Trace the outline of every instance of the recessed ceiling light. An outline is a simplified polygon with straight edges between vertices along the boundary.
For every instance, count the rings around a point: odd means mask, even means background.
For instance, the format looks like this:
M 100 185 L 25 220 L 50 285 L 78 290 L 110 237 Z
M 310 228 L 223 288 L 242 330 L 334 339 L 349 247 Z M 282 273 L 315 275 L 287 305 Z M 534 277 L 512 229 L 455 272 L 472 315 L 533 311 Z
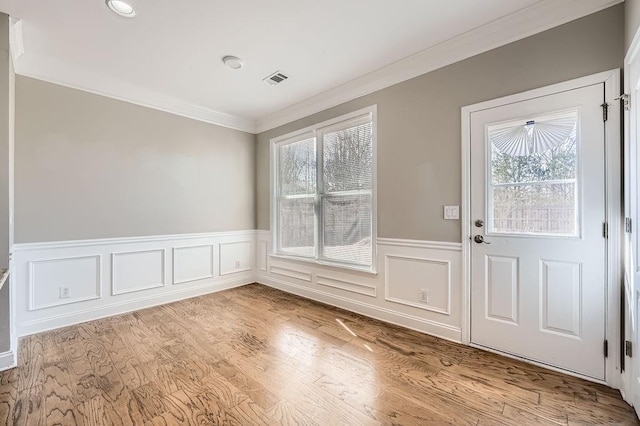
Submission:
M 134 8 L 128 3 L 124 1 L 120 0 L 106 0 L 106 4 L 109 8 L 111 10 L 115 13 L 123 17 L 132 18 L 136 16 L 136 12 Z
M 240 58 L 233 56 L 226 56 L 222 59 L 224 63 L 224 64 L 230 68 L 236 70 L 242 68 L 243 64 L 242 60 Z

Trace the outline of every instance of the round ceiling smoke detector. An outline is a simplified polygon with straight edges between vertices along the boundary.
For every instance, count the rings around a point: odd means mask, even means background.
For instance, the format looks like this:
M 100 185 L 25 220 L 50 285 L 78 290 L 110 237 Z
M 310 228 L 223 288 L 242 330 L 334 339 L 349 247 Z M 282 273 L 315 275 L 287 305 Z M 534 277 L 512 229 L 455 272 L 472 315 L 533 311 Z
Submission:
M 232 69 L 236 70 L 242 68 L 243 64 L 242 60 L 240 58 L 233 56 L 225 56 L 222 60 L 226 66 L 227 66 Z
M 120 0 L 106 0 L 106 4 L 109 8 L 112 11 L 120 16 L 128 18 L 132 18 L 136 16 L 136 12 L 134 8 L 128 3 L 124 1 Z

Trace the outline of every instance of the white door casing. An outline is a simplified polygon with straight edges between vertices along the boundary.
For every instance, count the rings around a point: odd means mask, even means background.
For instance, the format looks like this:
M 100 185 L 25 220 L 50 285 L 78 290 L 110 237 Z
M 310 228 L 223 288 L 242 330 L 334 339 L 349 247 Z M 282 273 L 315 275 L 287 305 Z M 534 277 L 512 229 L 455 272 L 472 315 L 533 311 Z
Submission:
M 640 106 L 637 99 L 640 94 L 640 32 L 636 35 L 625 60 L 625 83 L 624 92 L 630 96 L 625 101 L 627 107 L 624 113 L 625 119 L 624 134 L 624 212 L 626 217 L 631 219 L 630 227 L 625 234 L 624 245 L 624 338 L 631 343 L 632 357 L 625 355 L 624 360 L 624 370 L 621 376 L 621 391 L 624 399 L 635 407 L 637 413 L 640 413 L 640 361 L 637 344 L 639 340 L 640 326 L 638 311 L 640 307 L 640 293 L 638 287 L 638 281 L 640 274 L 639 234 L 637 228 L 639 224 L 639 204 L 640 186 L 638 166 L 640 159 L 640 153 L 637 147 Z
M 486 235 L 484 226 L 479 233 L 473 222 L 479 218 L 486 220 L 484 207 L 486 187 L 484 177 L 475 175 L 471 162 L 473 126 L 476 119 L 485 123 L 478 124 L 484 145 L 485 124 L 526 118 L 531 115 L 540 118 L 548 113 L 578 109 L 581 120 L 599 124 L 600 130 L 588 126 L 582 131 L 605 133 L 607 142 L 619 140 L 619 110 L 614 100 L 619 92 L 618 69 L 462 108 L 463 198 L 462 202 L 464 275 L 465 287 L 463 340 L 468 343 L 504 353 L 508 356 L 524 357 L 535 363 L 618 387 L 618 361 L 619 286 L 608 284 L 620 282 L 619 253 L 620 213 L 619 146 L 615 143 L 607 144 L 595 154 L 578 159 L 585 173 L 577 177 L 580 192 L 580 180 L 585 179 L 588 186 L 596 184 L 599 188 L 586 194 L 579 192 L 579 203 L 587 208 L 599 196 L 601 208 L 588 210 L 579 220 L 579 237 L 504 236 L 497 233 Z M 482 271 L 478 280 L 484 281 L 485 267 L 505 286 L 489 295 L 487 287 L 475 287 L 474 300 L 471 290 L 472 259 L 475 268 Z M 580 102 L 565 99 L 571 94 L 553 95 L 590 86 L 583 95 L 597 100 L 589 111 L 578 107 Z M 600 259 L 599 266 L 575 257 L 579 241 L 591 245 L 592 259 Z M 592 354 L 587 361 L 580 347 L 578 366 L 571 356 L 562 356 L 587 342 Z M 609 116 L 604 128 L 600 106 L 604 99 L 609 106 Z M 481 233 L 491 245 L 471 243 L 468 238 Z M 472 324 L 472 299 L 475 313 L 484 312 L 480 316 L 486 324 Z M 601 287 L 584 286 L 595 274 L 601 277 Z M 521 280 L 516 292 L 507 297 L 512 279 Z M 471 205 L 481 203 L 481 218 L 471 214 Z M 609 224 L 609 239 L 602 239 L 602 221 Z M 605 335 L 609 341 L 609 356 L 605 363 L 603 349 Z M 599 175 L 589 169 L 589 163 L 600 163 Z M 570 300 L 572 305 L 565 309 L 558 299 Z M 521 337 L 532 333 L 536 337 L 530 341 Z M 527 322 L 525 334 L 519 324 Z M 546 248 L 548 241 L 553 241 L 552 250 Z M 562 241 L 571 248 L 562 248 Z M 533 261 L 521 257 L 527 254 Z M 554 287 L 554 281 L 563 284 Z M 523 288 L 527 279 L 531 283 Z M 523 296 L 527 303 L 519 301 Z

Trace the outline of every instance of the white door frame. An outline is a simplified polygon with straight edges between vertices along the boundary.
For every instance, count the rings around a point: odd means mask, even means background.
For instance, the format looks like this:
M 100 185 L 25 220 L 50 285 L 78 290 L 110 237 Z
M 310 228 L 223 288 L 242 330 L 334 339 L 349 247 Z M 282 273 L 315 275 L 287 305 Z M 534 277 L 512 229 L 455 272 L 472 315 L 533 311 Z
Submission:
M 636 67 L 640 61 L 640 30 L 638 30 L 635 35 L 625 57 L 624 64 L 624 91 L 632 96 L 631 103 L 635 108 L 637 104 L 637 99 L 633 99 L 635 92 L 631 85 L 635 83 L 631 81 L 632 67 Z M 620 388 L 624 400 L 633 405 L 635 405 L 638 389 L 638 385 L 635 379 L 638 374 L 638 361 L 636 357 L 626 359 L 626 364 L 625 372 L 621 375 Z M 629 152 L 632 143 L 631 136 L 637 137 L 636 131 L 631 129 L 631 121 L 636 120 L 635 116 L 627 109 L 624 113 L 624 140 L 625 154 Z M 633 202 L 630 207 L 630 211 L 625 211 L 625 214 L 631 218 L 635 223 L 638 220 L 637 213 L 634 209 L 637 205 L 636 194 L 630 194 L 630 190 L 638 189 L 628 181 L 629 185 L 625 190 L 625 196 L 629 197 L 625 202 L 625 209 L 627 203 Z M 633 263 L 631 265 L 625 264 L 624 285 L 625 290 L 629 286 L 628 279 L 635 280 L 636 273 L 635 269 L 639 266 Z M 624 179 L 631 178 L 628 174 L 632 172 L 629 169 L 636 158 L 634 157 L 627 157 L 625 161 Z M 636 294 L 627 295 L 625 297 L 627 305 L 636 303 L 635 298 Z M 638 313 L 636 310 L 635 323 L 632 328 L 636 330 L 638 323 Z M 624 315 L 625 321 L 629 319 L 625 310 Z M 633 336 L 630 340 L 637 345 Z M 630 236 L 632 239 L 636 238 L 635 234 Z M 626 270 L 630 265 L 633 270 Z M 635 407 L 637 412 L 639 412 L 640 407 Z M 635 287 L 640 283 L 635 282 Z M 633 225 L 637 226 L 637 222 Z
M 461 202 L 463 273 L 462 339 L 465 344 L 473 346 L 470 340 L 471 318 L 471 259 L 470 172 L 470 145 L 471 141 L 470 124 L 471 113 L 495 107 L 571 90 L 595 84 L 605 83 L 604 99 L 608 106 L 608 119 L 605 125 L 606 184 L 605 188 L 606 198 L 606 220 L 608 224 L 607 255 L 606 263 L 607 273 L 607 295 L 605 321 L 606 321 L 605 336 L 608 341 L 608 356 L 605 361 L 605 384 L 619 389 L 620 375 L 619 355 L 620 343 L 619 333 L 620 325 L 620 297 L 622 274 L 622 260 L 621 245 L 622 241 L 621 174 L 620 104 L 616 99 L 620 94 L 620 68 L 604 72 L 476 104 L 463 107 L 461 111 L 462 127 L 462 197 Z M 594 381 L 594 379 L 556 369 L 562 372 Z M 542 364 L 531 362 L 545 367 L 551 368 Z

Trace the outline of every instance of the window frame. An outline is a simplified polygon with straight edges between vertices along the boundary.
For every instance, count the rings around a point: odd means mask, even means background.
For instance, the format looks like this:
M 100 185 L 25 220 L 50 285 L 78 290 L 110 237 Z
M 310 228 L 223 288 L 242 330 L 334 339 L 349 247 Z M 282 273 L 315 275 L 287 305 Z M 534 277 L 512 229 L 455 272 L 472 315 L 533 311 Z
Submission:
M 270 256 L 320 265 L 371 273 L 376 273 L 377 269 L 377 105 L 373 105 L 270 139 L 270 202 L 272 245 L 272 252 Z M 371 247 L 372 255 L 371 266 L 364 266 L 356 263 L 323 258 L 324 224 L 322 220 L 324 199 L 344 196 L 348 194 L 325 194 L 323 184 L 323 134 L 338 130 L 363 124 L 370 121 L 372 125 L 372 157 L 371 220 Z M 314 247 L 315 255 L 311 257 L 280 252 L 280 238 L 278 202 L 281 198 L 279 185 L 278 150 L 280 146 L 301 141 L 314 138 L 316 151 L 316 184 L 314 220 Z M 369 194 L 369 189 L 361 191 L 348 191 L 352 194 L 365 192 Z

